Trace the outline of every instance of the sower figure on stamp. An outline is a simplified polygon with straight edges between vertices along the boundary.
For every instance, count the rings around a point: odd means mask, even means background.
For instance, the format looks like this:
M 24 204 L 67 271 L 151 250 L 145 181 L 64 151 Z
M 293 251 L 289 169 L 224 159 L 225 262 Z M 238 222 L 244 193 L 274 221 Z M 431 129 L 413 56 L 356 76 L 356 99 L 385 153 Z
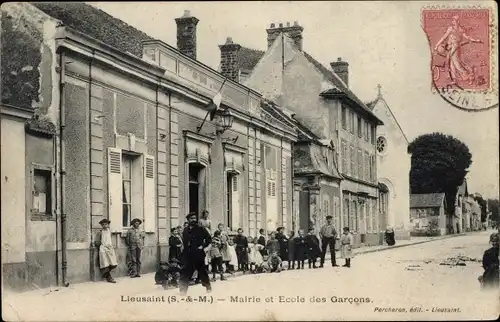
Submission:
M 208 272 L 205 265 L 205 258 L 206 254 L 205 250 L 211 243 L 211 236 L 205 228 L 199 226 L 197 221 L 196 214 L 191 213 L 186 216 L 190 224 L 183 230 L 183 237 L 184 249 L 182 253 L 182 265 L 180 285 L 180 289 L 181 295 L 185 295 L 188 289 L 189 281 L 193 275 L 194 271 L 197 271 L 199 279 L 204 287 L 210 292 L 211 288 Z
M 337 235 L 335 228 L 332 222 L 332 216 L 326 216 L 327 223 L 320 229 L 321 247 L 321 258 L 320 267 L 324 266 L 325 257 L 328 246 L 329 247 L 331 256 L 332 267 L 339 267 L 336 263 L 335 243 Z
M 112 270 L 117 267 L 117 261 L 113 245 L 112 243 L 111 232 L 109 228 L 110 221 L 107 219 L 103 219 L 98 223 L 102 225 L 102 230 L 97 233 L 95 240 L 95 246 L 99 251 L 99 265 L 101 272 L 102 276 L 110 283 L 116 283 L 116 281 L 112 278 L 111 273 Z
M 125 240 L 128 249 L 127 254 L 128 274 L 131 278 L 140 277 L 141 262 L 140 260 L 141 254 L 143 247 L 143 233 L 139 231 L 139 227 L 143 222 L 139 219 L 136 218 L 131 221 L 131 228 L 127 232 Z

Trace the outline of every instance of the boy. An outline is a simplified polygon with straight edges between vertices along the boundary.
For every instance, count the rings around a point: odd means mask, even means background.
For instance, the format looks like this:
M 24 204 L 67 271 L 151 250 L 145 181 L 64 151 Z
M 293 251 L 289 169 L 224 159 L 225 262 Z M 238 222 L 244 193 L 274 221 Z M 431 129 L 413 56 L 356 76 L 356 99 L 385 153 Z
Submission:
M 215 282 L 216 280 L 216 273 L 219 273 L 221 281 L 226 279 L 224 276 L 223 264 L 223 260 L 222 255 L 220 250 L 222 246 L 220 237 L 221 233 L 220 231 L 215 231 L 214 234 L 211 245 L 209 247 L 208 253 L 211 260 L 212 274 L 213 276 L 212 281 Z
M 305 238 L 307 251 L 308 261 L 308 265 L 310 269 L 313 264 L 313 268 L 317 268 L 316 263 L 317 258 L 320 253 L 319 243 L 319 239 L 318 238 L 314 233 L 314 228 L 310 227 L 308 234 Z
M 243 272 L 244 273 L 248 271 L 248 242 L 247 238 L 243 235 L 243 230 L 244 229 L 240 228 L 237 230 L 238 234 L 234 239 L 235 243 L 235 250 L 237 255 L 238 261 L 238 270 Z
M 289 236 L 288 247 L 288 270 L 296 268 L 295 267 L 295 232 L 293 231 L 291 231 Z
M 165 290 L 169 286 L 178 287 L 178 283 L 180 275 L 180 269 L 179 260 L 173 257 L 168 263 L 160 262 L 160 266 L 159 270 L 155 273 L 155 280 L 157 285 L 162 285 Z
M 267 263 L 270 270 L 270 272 L 280 272 L 281 270 L 282 261 L 280 257 L 279 258 L 280 248 L 280 244 L 276 237 L 276 233 L 272 231 L 270 238 L 270 239 L 267 243 L 267 248 L 268 258 Z
M 342 267 L 350 267 L 350 261 L 352 257 L 352 253 L 353 237 L 350 233 L 349 231 L 349 227 L 344 227 L 343 230 L 343 234 L 340 238 L 341 250 L 341 256 L 345 259 L 345 263 Z
M 304 235 L 304 232 L 301 228 L 298 232 L 298 236 L 294 239 L 295 249 L 295 255 L 294 257 L 297 262 L 297 269 L 304 269 L 304 264 L 307 251 L 307 247 L 306 242 Z
M 140 277 L 140 273 L 141 263 L 140 259 L 143 246 L 143 233 L 139 231 L 139 227 L 143 222 L 139 219 L 135 218 L 130 222 L 132 227 L 128 230 L 126 235 L 125 242 L 128 248 L 127 255 L 127 260 L 129 276 L 132 278 Z
M 175 258 L 180 261 L 181 257 L 183 243 L 180 237 L 180 233 L 178 228 L 172 228 L 171 231 L 172 235 L 169 238 L 169 261 Z
M 110 283 L 116 283 L 116 281 L 112 278 L 111 273 L 112 270 L 117 267 L 117 261 L 111 237 L 111 232 L 109 228 L 110 221 L 107 219 L 103 219 L 99 223 L 102 227 L 101 231 L 97 232 L 95 243 L 96 248 L 98 248 L 99 252 L 99 264 L 102 276 Z

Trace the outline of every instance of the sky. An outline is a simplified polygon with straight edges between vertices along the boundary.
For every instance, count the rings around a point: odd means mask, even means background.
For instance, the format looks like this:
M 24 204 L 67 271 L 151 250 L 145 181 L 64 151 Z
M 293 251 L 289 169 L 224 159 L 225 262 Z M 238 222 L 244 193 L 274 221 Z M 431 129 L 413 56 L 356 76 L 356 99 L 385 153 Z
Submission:
M 91 4 L 158 39 L 176 47 L 176 25 L 174 19 L 181 16 L 185 10 L 190 10 L 192 15 L 199 19 L 197 30 L 197 56 L 200 61 L 217 70 L 220 60 L 220 51 L 218 45 L 224 44 L 227 37 L 232 37 L 234 42 L 246 47 L 263 50 L 267 49 L 267 34 L 265 30 L 272 23 L 282 23 L 298 21 L 303 28 L 303 49 L 327 67 L 339 57 L 349 63 L 349 86 L 363 102 L 373 100 L 377 94 L 377 84 L 381 85 L 382 93 L 410 142 L 421 134 L 440 132 L 456 137 L 468 146 L 472 155 L 472 163 L 467 176 L 469 192 L 479 192 L 485 197 L 499 197 L 499 126 L 498 107 L 488 111 L 471 113 L 458 110 L 431 91 L 430 53 L 428 41 L 421 27 L 421 9 L 436 3 L 419 2 L 285 2 L 250 1 L 246 2 L 104 2 Z M 491 7 L 493 2 L 484 2 Z

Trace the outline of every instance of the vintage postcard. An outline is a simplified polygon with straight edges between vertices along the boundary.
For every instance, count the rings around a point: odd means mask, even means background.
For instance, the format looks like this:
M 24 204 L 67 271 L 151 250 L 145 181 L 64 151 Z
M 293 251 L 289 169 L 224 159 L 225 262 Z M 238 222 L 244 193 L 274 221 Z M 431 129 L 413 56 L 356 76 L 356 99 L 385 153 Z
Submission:
M 500 314 L 499 249 L 500 218 L 499 204 L 498 7 L 494 1 L 307 1 L 171 2 L 10 2 L 1 4 L 1 162 L 2 318 L 7 321 L 380 321 L 498 319 Z

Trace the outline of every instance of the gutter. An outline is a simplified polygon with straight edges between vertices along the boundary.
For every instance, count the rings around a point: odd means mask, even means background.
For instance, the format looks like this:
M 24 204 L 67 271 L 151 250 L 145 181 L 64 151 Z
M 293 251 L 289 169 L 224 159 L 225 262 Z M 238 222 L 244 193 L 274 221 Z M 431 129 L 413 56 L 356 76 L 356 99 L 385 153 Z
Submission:
M 64 138 L 65 120 L 65 80 L 66 58 L 64 52 L 59 53 L 60 67 L 60 77 L 59 90 L 60 98 L 59 119 L 60 127 L 59 125 L 60 148 L 60 194 L 61 198 L 60 203 L 61 227 L 61 252 L 62 266 L 61 264 L 62 272 L 62 284 L 66 287 L 70 286 L 67 280 L 67 248 L 66 250 L 67 232 L 66 224 L 67 216 L 64 207 L 64 203 L 65 199 L 64 195 L 65 189 L 65 177 L 66 173 L 65 168 L 65 142 Z

